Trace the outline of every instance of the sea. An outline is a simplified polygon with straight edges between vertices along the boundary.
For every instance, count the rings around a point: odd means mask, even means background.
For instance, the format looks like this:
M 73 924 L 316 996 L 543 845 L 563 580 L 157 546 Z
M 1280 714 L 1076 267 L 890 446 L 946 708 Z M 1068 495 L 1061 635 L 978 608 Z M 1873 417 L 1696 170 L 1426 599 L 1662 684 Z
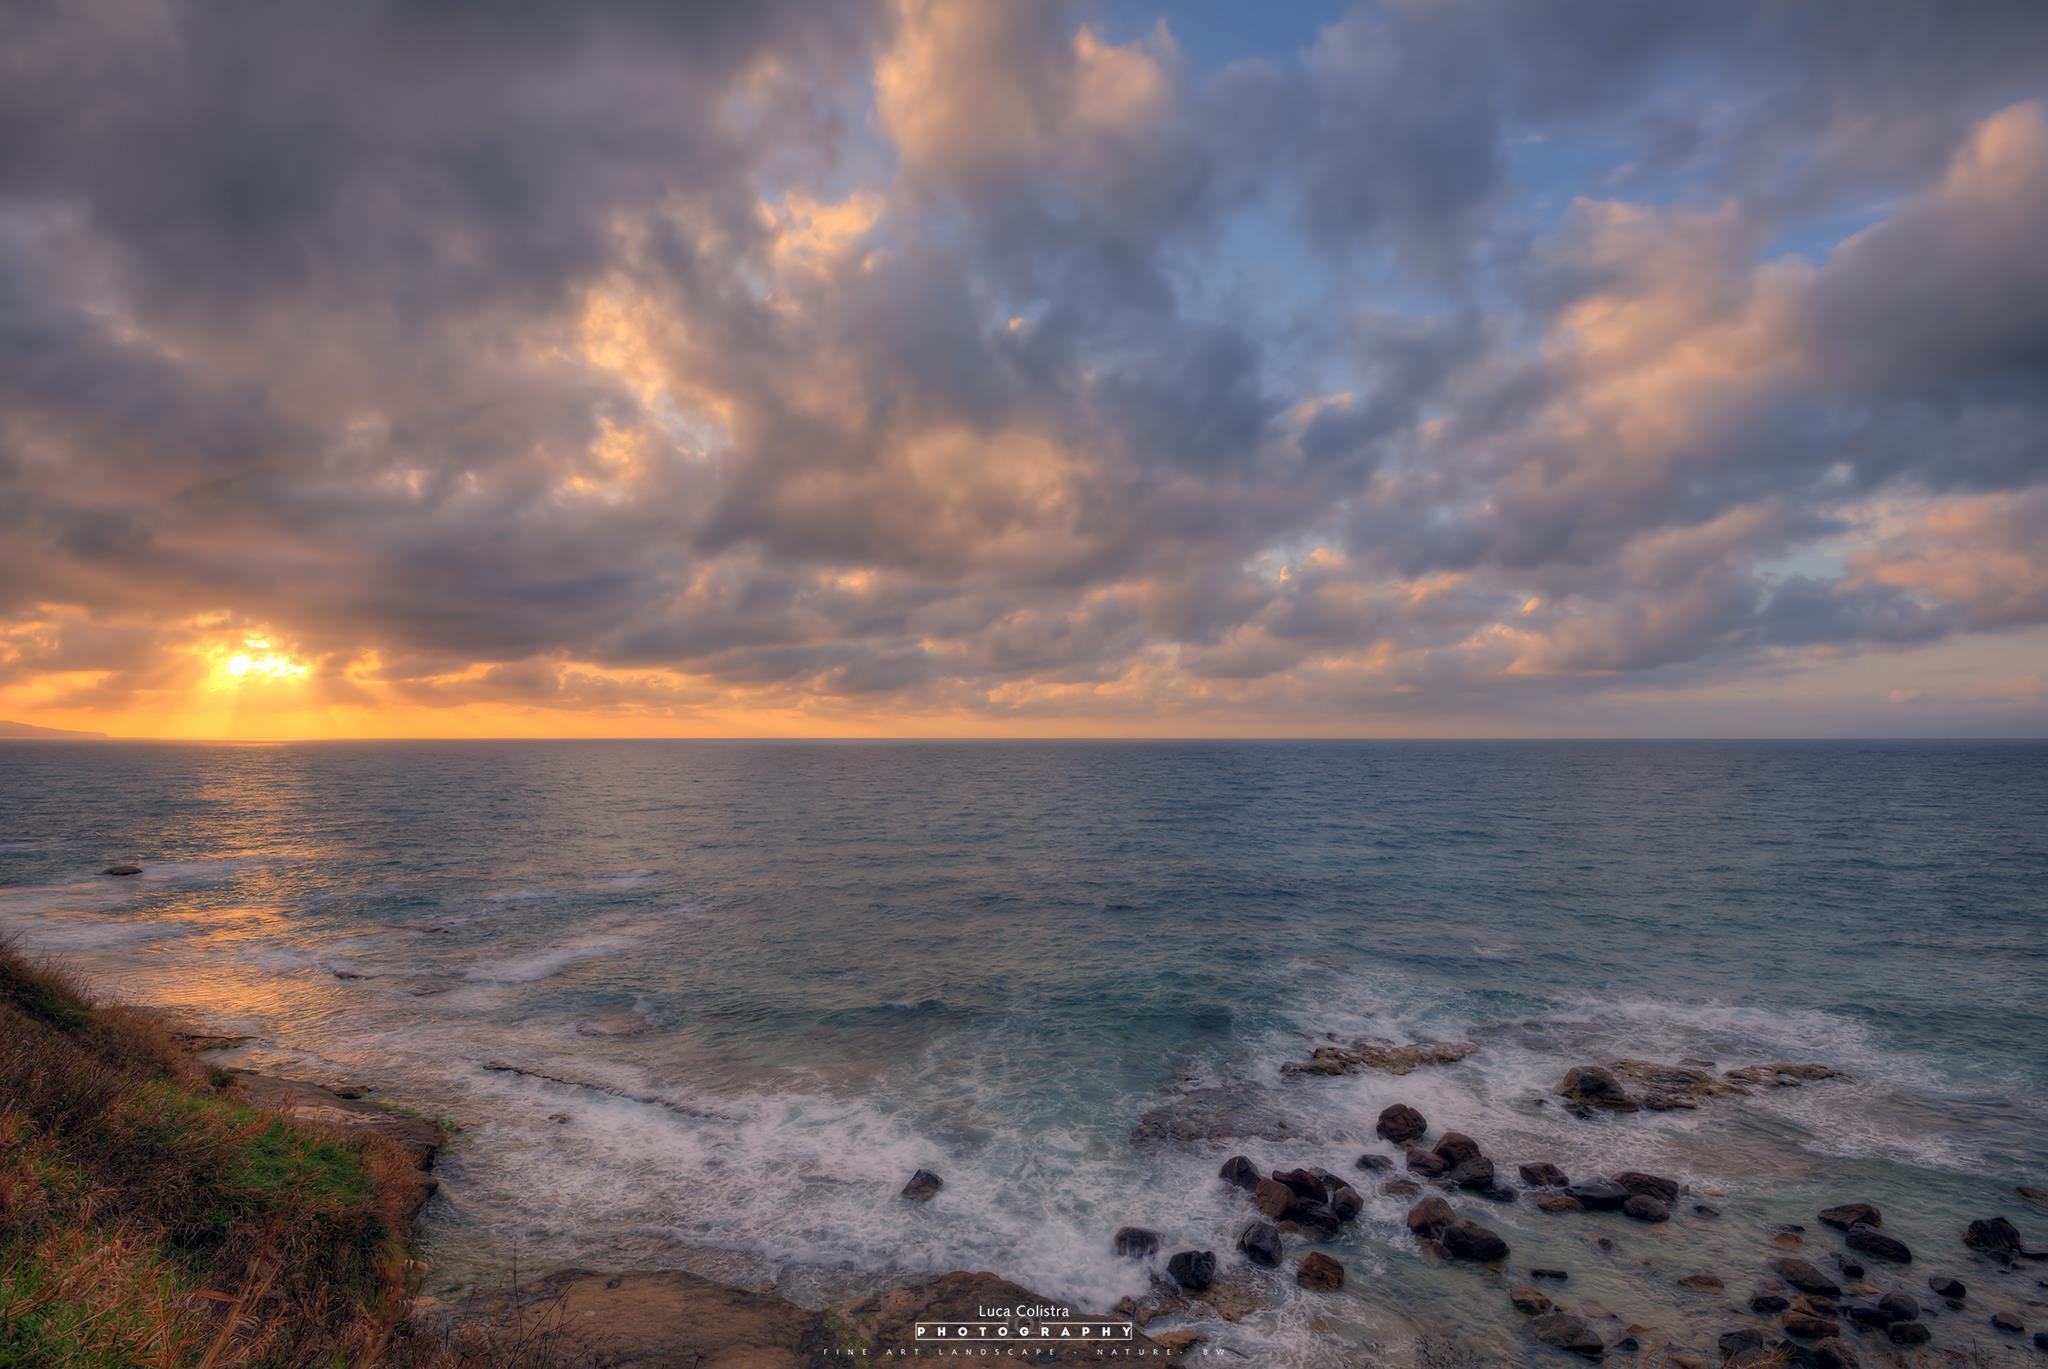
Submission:
M 1166 1319 L 1255 1364 L 1523 1363 L 1531 1342 L 1503 1290 L 1534 1265 L 1568 1269 L 1567 1301 L 1604 1335 L 1708 1347 L 1787 1249 L 1832 1267 L 1841 1244 L 1813 1215 L 1828 1203 L 1872 1201 L 1917 1262 L 1870 1275 L 1927 1298 L 1924 1274 L 1950 1269 L 2044 1325 L 2036 1272 L 1981 1269 L 1957 1241 L 1968 1219 L 2002 1214 L 2048 1245 L 2048 1216 L 2015 1198 L 2016 1184 L 2048 1186 L 2048 744 L 2015 742 L 834 742 L 536 741 L 276 744 L 0 743 L 0 935 L 71 966 L 108 998 L 163 1005 L 248 1040 L 222 1062 L 360 1088 L 456 1126 L 424 1224 L 429 1292 L 445 1298 L 550 1268 L 685 1268 L 816 1306 L 950 1269 L 990 1270 L 1050 1300 L 1096 1311 L 1144 1294 L 1162 1265 L 1114 1256 L 1111 1233 L 1129 1223 L 1160 1232 L 1163 1250 L 1212 1249 L 1255 1304 L 1235 1322 L 1200 1313 Z M 1402 1220 L 1413 1200 L 1354 1167 L 1391 1102 L 1475 1137 L 1513 1185 L 1518 1162 L 1552 1160 L 1575 1177 L 1630 1168 L 1673 1176 L 1690 1188 L 1665 1225 L 1459 1197 L 1514 1250 L 1504 1272 L 1425 1259 Z M 1298 1289 L 1290 1269 L 1254 1270 L 1231 1252 L 1250 1206 L 1215 1176 L 1239 1152 L 1265 1168 L 1322 1167 L 1354 1178 L 1367 1210 L 1324 1248 L 1347 1269 L 1340 1293 Z M 1823 1063 L 1844 1076 L 1673 1111 L 1572 1117 L 1555 1090 L 1572 1065 L 1679 1060 Z M 1318 1046 L 1364 1039 L 1474 1043 L 1460 1062 L 1326 1077 L 1283 1071 Z M 945 1181 L 928 1204 L 898 1196 L 919 1167 Z M 1695 1271 L 1724 1278 L 1722 1293 L 1678 1284 Z

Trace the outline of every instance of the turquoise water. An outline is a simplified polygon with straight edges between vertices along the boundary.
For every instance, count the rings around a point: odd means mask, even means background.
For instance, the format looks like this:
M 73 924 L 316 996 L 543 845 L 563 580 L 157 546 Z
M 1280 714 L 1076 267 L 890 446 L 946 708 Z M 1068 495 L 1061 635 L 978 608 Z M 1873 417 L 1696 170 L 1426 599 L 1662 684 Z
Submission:
M 1724 1218 L 1652 1228 L 1485 1205 L 1524 1263 L 1568 1263 L 1575 1293 L 1682 1337 L 1734 1325 L 1722 1303 L 1673 1293 L 1670 1271 L 1713 1268 L 1744 1293 L 1773 1224 L 1866 1196 L 1916 1249 L 1950 1252 L 1963 1218 L 2003 1211 L 2048 1244 L 2048 1216 L 2014 1206 L 2012 1185 L 2048 1181 L 2048 746 L 2036 744 L 634 743 L 206 746 L 0 744 L 0 930 L 71 961 L 113 992 L 186 1008 L 256 1038 L 238 1057 L 375 1088 L 464 1121 L 427 1227 L 438 1289 L 544 1264 L 680 1264 L 815 1301 L 929 1269 L 989 1268 L 1050 1296 L 1099 1307 L 1144 1288 L 1145 1272 L 1108 1254 L 1109 1232 L 1131 1221 L 1225 1252 L 1245 1209 L 1212 1179 L 1224 1155 L 1348 1170 L 1391 1100 L 1475 1135 L 1497 1159 L 1677 1173 L 1723 1208 Z M 1399 1223 L 1408 1200 L 1374 1195 L 1366 1217 L 1333 1246 L 1354 1277 L 1334 1301 L 1266 1275 L 1264 1309 L 1216 1338 L 1286 1363 L 1410 1362 L 1425 1333 L 1515 1354 L 1515 1319 L 1485 1273 L 1423 1265 Z M 1536 1102 L 1571 1064 L 1625 1057 L 1827 1062 L 1850 1078 L 1674 1113 L 1578 1122 Z M 1477 1041 L 1469 1059 L 1404 1077 L 1287 1078 L 1278 1070 L 1329 1034 Z M 1135 1147 L 1132 1127 L 1197 1088 L 1173 1114 L 1208 1139 Z M 927 1209 L 894 1197 L 920 1164 L 948 1185 Z M 117 858 L 147 867 L 132 881 L 94 873 Z

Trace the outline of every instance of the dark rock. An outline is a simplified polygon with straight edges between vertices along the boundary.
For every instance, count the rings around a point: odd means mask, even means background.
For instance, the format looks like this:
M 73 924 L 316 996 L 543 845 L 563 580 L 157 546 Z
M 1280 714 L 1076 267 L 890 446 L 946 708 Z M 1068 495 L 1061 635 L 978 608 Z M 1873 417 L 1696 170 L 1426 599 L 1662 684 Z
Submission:
M 1406 1218 L 1409 1229 L 1417 1235 L 1434 1238 L 1454 1224 L 1457 1218 L 1449 1203 L 1439 1197 L 1432 1196 L 1423 1198 L 1410 1209 Z
M 1531 1186 L 1561 1188 L 1568 1187 L 1569 1180 L 1563 1171 L 1553 1163 L 1545 1161 L 1524 1164 L 1519 1167 L 1519 1175 L 1524 1183 Z
M 1695 1214 L 1705 1218 L 1718 1218 L 1721 1214 L 1719 1209 L 1710 1205 L 1701 1203 L 1693 1205 L 1693 1210 Z
M 1591 1358 L 1598 1358 L 1605 1353 L 1606 1346 L 1599 1336 L 1582 1320 L 1567 1313 L 1554 1311 L 1535 1318 L 1530 1324 L 1531 1333 L 1542 1343 Z
M 1148 1229 L 1131 1226 L 1119 1227 L 1113 1237 L 1113 1250 L 1116 1255 L 1131 1258 L 1148 1258 L 1158 1251 L 1160 1242 L 1157 1233 Z
M 139 875 L 142 871 L 138 865 L 122 863 L 106 867 L 101 873 L 108 876 L 123 877 Z
M 901 1191 L 901 1196 L 908 1199 L 921 1202 L 928 1200 L 943 1188 L 943 1180 L 933 1172 L 923 1169 L 917 1169 Z
M 1236 1155 L 1226 1161 L 1218 1174 L 1224 1181 L 1249 1192 L 1255 1190 L 1264 1177 L 1246 1156 Z
M 1670 1212 L 1665 1203 L 1648 1194 L 1635 1194 L 1626 1200 L 1621 1209 L 1624 1214 L 1636 1220 L 1648 1223 L 1661 1223 L 1669 1220 Z
M 1549 1194 L 1535 1200 L 1535 1204 L 1539 1209 L 1549 1213 L 1560 1213 L 1584 1210 L 1584 1204 L 1567 1194 Z
M 1860 1369 L 1860 1362 L 1851 1349 L 1839 1339 L 1829 1338 L 1817 1342 L 1813 1347 L 1814 1362 L 1818 1369 Z
M 1882 1218 L 1879 1209 L 1867 1203 L 1853 1202 L 1823 1210 L 1818 1214 L 1819 1220 L 1828 1225 L 1845 1230 L 1858 1225 L 1881 1228 Z
M 1496 1182 L 1475 1190 L 1479 1196 L 1498 1203 L 1514 1203 L 1518 1196 L 1517 1190 L 1507 1185 Z
M 1510 1288 L 1509 1295 L 1512 1305 L 1524 1315 L 1538 1316 L 1554 1310 L 1554 1304 L 1549 1298 L 1528 1284 L 1517 1284 Z
M 2016 1195 L 2029 1204 L 2048 1212 L 2048 1189 L 2027 1185 L 2016 1185 L 2015 1190 Z
M 1893 1323 L 1886 1328 L 1886 1335 L 1893 1343 L 1903 1345 L 1916 1345 L 1923 1344 L 1932 1339 L 1932 1331 L 1922 1321 L 1905 1321 Z
M 1361 1170 L 1374 1171 L 1385 1171 L 1393 1169 L 1393 1162 L 1391 1158 L 1384 1155 L 1367 1153 L 1360 1155 L 1356 1162 L 1356 1167 Z
M 1302 1287 L 1325 1291 L 1334 1291 L 1341 1288 L 1345 1277 L 1343 1268 L 1338 1262 L 1322 1252 L 1309 1252 L 1297 1266 L 1296 1283 Z
M 2048 1331 L 2038 1331 L 2033 1334 L 2032 1341 L 2036 1348 L 2048 1352 Z
M 1468 1189 L 1483 1189 L 1494 1185 L 1495 1169 L 1492 1161 L 1482 1154 L 1457 1162 L 1444 1177 L 1446 1181 L 1458 1187 Z
M 1842 1327 L 1837 1322 L 1812 1315 L 1793 1313 L 1785 1316 L 1780 1323 L 1787 1333 L 1800 1339 L 1814 1340 L 1838 1336 Z
M 1597 1210 L 1618 1210 L 1632 1195 L 1630 1191 L 1611 1179 L 1596 1176 L 1571 1185 L 1566 1193 L 1587 1208 Z
M 1406 1154 L 1406 1167 L 1410 1172 L 1432 1177 L 1445 1173 L 1450 1167 L 1446 1161 L 1432 1151 L 1412 1147 Z
M 1275 1268 L 1280 1264 L 1283 1251 L 1281 1237 L 1277 1229 L 1269 1222 L 1252 1222 L 1242 1230 L 1237 1240 L 1237 1249 L 1252 1263 L 1268 1268 Z
M 1510 1248 L 1501 1236 L 1480 1224 L 1467 1220 L 1442 1232 L 1439 1239 L 1447 1254 L 1452 1258 L 1485 1262 L 1497 1261 L 1506 1258 Z
M 1765 1291 L 1761 1291 L 1752 1295 L 1748 1302 L 1748 1306 L 1751 1311 L 1760 1315 L 1770 1315 L 1784 1311 L 1790 1306 L 1788 1300 L 1780 1294 Z
M 1871 1227 L 1859 1225 L 1850 1227 L 1844 1241 L 1850 1248 L 1877 1259 L 1892 1263 L 1902 1264 L 1911 1262 L 1912 1254 L 1904 1243 Z
M 1452 1043 L 1427 1041 L 1404 1045 L 1378 1039 L 1355 1040 L 1350 1046 L 1324 1046 L 1315 1048 L 1307 1062 L 1289 1062 L 1281 1067 L 1283 1073 L 1330 1075 L 1350 1074 L 1368 1068 L 1399 1076 L 1426 1065 L 1454 1063 L 1477 1051 L 1477 1045 L 1469 1042 Z
M 1640 1105 L 1627 1094 L 1612 1072 L 1596 1066 L 1578 1066 L 1569 1070 L 1564 1077 L 1558 1092 L 1570 1102 L 1583 1107 L 1597 1107 L 1620 1111 L 1636 1111 Z
M 1742 1328 L 1721 1334 L 1717 1343 L 1720 1353 L 1725 1357 L 1731 1358 L 1744 1351 L 1760 1348 L 1764 1343 L 1764 1337 L 1761 1332 L 1751 1328 Z
M 1844 1276 L 1853 1280 L 1859 1280 L 1864 1277 L 1865 1269 L 1863 1265 L 1842 1254 L 1837 1254 L 1835 1258 L 1838 1268 Z
M 1299 1197 L 1310 1202 L 1322 1203 L 1327 1201 L 1327 1186 L 1320 1174 L 1304 1168 L 1283 1171 L 1275 1170 L 1271 1177 L 1286 1187 Z
M 1252 1197 L 1260 1212 L 1267 1217 L 1276 1220 L 1284 1218 L 1296 1207 L 1300 1200 L 1297 1194 L 1285 1184 L 1275 1179 L 1263 1179 L 1259 1183 Z
M 1919 1320 L 1920 1310 L 1916 1301 L 1908 1295 L 1898 1292 L 1894 1292 L 1885 1295 L 1879 1299 L 1877 1306 L 1892 1321 L 1904 1321 Z
M 1970 1223 L 1963 1237 L 1964 1244 L 1978 1250 L 1993 1251 L 2017 1251 L 2021 1244 L 2020 1236 L 2014 1224 L 2002 1217 L 1975 1220 Z
M 1397 1103 L 1384 1109 L 1377 1120 L 1375 1131 L 1379 1137 L 1399 1145 L 1418 1139 L 1427 1132 L 1427 1123 L 1422 1114 L 1411 1106 Z
M 2016 1335 L 2025 1333 L 2025 1326 L 2018 1318 L 2009 1312 L 2000 1311 L 1992 1314 L 1990 1322 L 1993 1327 L 2002 1332 Z
M 1674 1179 L 1633 1171 L 1625 1171 L 1612 1176 L 1613 1180 L 1632 1194 L 1652 1196 L 1666 1205 L 1677 1202 L 1681 1186 Z
M 1185 1250 L 1175 1253 L 1167 1262 L 1167 1273 L 1181 1288 L 1197 1292 L 1207 1289 L 1213 1280 L 1216 1267 L 1216 1257 L 1212 1251 Z
M 1475 1140 L 1467 1135 L 1454 1131 L 1446 1131 L 1433 1148 L 1434 1153 L 1446 1161 L 1447 1165 L 1454 1167 L 1467 1161 L 1482 1157 L 1483 1153 Z
M 1678 1281 L 1679 1285 L 1698 1291 L 1721 1291 L 1724 1287 L 1724 1281 L 1717 1276 L 1707 1273 L 1696 1273 L 1682 1277 Z
M 1334 1210 L 1325 1204 L 1298 1201 L 1295 1205 L 1289 1208 L 1285 1220 L 1280 1223 L 1281 1229 L 1296 1234 L 1306 1235 L 1318 1240 L 1326 1240 L 1336 1236 L 1343 1223 Z
M 1853 1306 L 1846 1309 L 1848 1319 L 1861 1326 L 1881 1330 L 1900 1318 L 1894 1317 L 1881 1307 L 1861 1306 Z
M 1962 1281 L 1946 1275 L 1929 1275 L 1928 1285 L 1936 1295 L 1946 1299 L 1961 1300 L 1967 1296 L 1967 1290 Z
M 1561 1269 L 1540 1267 L 1531 1269 L 1531 1278 L 1559 1281 L 1566 1281 L 1570 1278 L 1568 1271 Z
M 1791 1286 L 1803 1292 L 1816 1293 L 1831 1298 L 1840 1297 L 1841 1288 L 1815 1266 L 1803 1260 L 1790 1257 L 1782 1257 L 1771 1262 L 1771 1268 Z
M 1331 1209 L 1340 1220 L 1347 1221 L 1355 1219 L 1364 1208 L 1363 1196 L 1351 1185 L 1341 1182 L 1330 1187 L 1328 1202 Z
M 1394 1179 L 1381 1185 L 1378 1191 L 1384 1196 L 1405 1197 L 1413 1196 L 1420 1191 L 1420 1186 L 1409 1179 Z

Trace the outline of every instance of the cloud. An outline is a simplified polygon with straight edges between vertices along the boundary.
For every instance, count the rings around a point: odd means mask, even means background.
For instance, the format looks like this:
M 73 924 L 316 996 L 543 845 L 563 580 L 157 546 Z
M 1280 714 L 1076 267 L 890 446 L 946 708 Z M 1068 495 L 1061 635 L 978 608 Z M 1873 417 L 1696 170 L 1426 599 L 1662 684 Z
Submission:
M 1083 4 L 263 6 L 91 0 L 25 8 L 0 50 L 0 712 L 187 732 L 220 723 L 370 730 L 411 710 L 469 730 L 1146 726 L 1524 728 L 1628 696 L 1671 699 L 1812 675 L 1861 691 L 1854 661 L 2024 635 L 2042 623 L 2048 395 L 2048 119 L 2038 62 L 2048 23 L 2038 6 L 1687 6 L 1385 3 L 1359 7 L 1286 56 L 1202 66 L 1175 10 L 1134 28 Z M 223 680 L 219 661 L 254 634 L 307 665 L 303 682 Z M 1974 684 L 1941 697 L 2033 704 Z

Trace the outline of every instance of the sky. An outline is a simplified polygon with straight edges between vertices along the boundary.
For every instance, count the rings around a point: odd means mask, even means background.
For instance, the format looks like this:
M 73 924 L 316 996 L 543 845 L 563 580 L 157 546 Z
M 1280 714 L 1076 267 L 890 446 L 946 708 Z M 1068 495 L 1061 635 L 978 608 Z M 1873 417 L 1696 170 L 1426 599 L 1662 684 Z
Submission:
M 0 30 L 0 720 L 129 736 L 2041 736 L 2048 725 L 2048 8 L 2037 1 L 1417 0 L 1286 5 L 1004 0 L 764 0 L 699 4 L 233 0 L 12 0 Z

